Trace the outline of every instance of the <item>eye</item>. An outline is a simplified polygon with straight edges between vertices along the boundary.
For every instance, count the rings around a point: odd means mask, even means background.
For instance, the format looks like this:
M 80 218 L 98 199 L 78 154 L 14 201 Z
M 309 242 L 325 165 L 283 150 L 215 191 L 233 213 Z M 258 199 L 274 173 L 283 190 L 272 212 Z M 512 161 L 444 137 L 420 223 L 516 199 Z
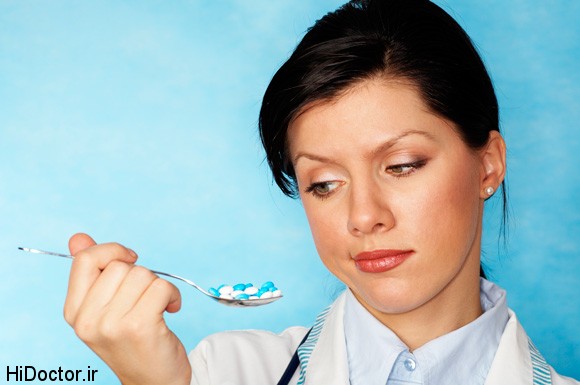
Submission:
M 333 193 L 336 188 L 340 186 L 340 182 L 334 181 L 326 181 L 324 182 L 317 182 L 310 185 L 305 191 L 311 194 L 315 197 L 320 199 L 324 199 Z
M 426 164 L 426 160 L 420 160 L 420 161 L 404 164 L 393 165 L 386 168 L 386 171 L 390 174 L 396 177 L 402 177 L 410 175 L 415 172 Z

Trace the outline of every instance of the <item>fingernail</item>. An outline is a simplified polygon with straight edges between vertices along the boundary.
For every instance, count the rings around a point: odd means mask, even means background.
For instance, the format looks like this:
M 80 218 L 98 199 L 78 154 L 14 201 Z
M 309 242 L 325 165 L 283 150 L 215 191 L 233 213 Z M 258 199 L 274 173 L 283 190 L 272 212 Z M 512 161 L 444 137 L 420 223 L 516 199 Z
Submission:
M 128 248 L 128 251 L 132 258 L 133 257 L 135 259 L 139 258 L 138 257 L 138 256 L 132 249 Z

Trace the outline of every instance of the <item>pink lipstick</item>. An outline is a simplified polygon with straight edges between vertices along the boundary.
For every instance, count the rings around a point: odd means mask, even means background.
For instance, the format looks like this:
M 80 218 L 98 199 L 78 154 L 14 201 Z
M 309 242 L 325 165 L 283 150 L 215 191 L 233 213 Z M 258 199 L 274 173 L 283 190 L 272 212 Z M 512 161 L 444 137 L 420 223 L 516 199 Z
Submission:
M 372 251 L 359 253 L 353 258 L 356 266 L 360 271 L 370 273 L 381 273 L 392 269 L 398 266 L 415 252 L 412 250 L 376 250 Z

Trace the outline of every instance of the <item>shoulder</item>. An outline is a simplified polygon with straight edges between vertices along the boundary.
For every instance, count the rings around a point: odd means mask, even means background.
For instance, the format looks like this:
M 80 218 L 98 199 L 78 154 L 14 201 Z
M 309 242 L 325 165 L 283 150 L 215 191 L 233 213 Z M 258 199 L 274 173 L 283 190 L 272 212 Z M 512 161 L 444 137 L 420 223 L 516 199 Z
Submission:
M 249 330 L 227 331 L 214 334 L 203 339 L 194 350 L 203 350 L 206 354 L 211 353 L 216 349 L 220 351 L 220 354 L 236 355 L 242 353 L 251 355 L 258 353 L 262 354 L 266 351 L 272 350 L 293 352 L 307 331 L 307 328 L 296 326 L 289 328 L 278 334 L 264 330 Z
M 189 359 L 192 367 L 193 375 L 192 384 L 198 384 L 259 383 L 275 383 L 282 374 L 295 351 L 308 329 L 304 327 L 291 327 L 278 334 L 262 330 L 227 331 L 211 335 L 202 340 L 190 354 Z
M 528 385 L 533 378 L 533 384 L 550 384 L 549 377 L 552 385 L 579 385 L 580 383 L 576 380 L 558 375 L 554 370 L 546 361 L 533 344 L 512 310 L 509 310 L 509 319 L 501 338 L 499 346 L 491 366 L 486 383 L 486 385 L 491 385 L 509 383 L 513 385 Z
M 580 383 L 580 382 L 572 378 L 559 375 L 560 374 L 556 373 L 554 369 L 550 367 L 551 371 L 551 373 L 552 385 L 579 385 Z

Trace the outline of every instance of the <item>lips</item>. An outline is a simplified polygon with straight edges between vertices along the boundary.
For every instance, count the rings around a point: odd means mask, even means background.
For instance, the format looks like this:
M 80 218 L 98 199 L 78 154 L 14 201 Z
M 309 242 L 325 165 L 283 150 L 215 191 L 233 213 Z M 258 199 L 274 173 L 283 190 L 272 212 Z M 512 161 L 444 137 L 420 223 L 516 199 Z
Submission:
M 415 252 L 412 250 L 394 250 L 391 249 L 387 250 L 377 250 L 366 252 L 362 252 L 353 257 L 357 269 L 363 272 L 372 273 L 380 273 L 393 269 L 402 263 Z

